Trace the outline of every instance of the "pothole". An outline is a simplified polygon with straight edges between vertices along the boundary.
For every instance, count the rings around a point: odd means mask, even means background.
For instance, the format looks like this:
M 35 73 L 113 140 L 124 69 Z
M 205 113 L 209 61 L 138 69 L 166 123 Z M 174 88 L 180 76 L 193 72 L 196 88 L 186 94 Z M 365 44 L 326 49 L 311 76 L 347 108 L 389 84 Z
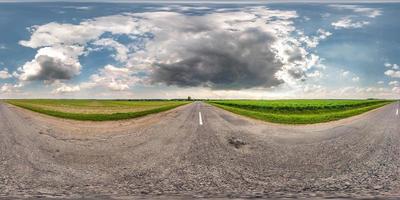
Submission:
M 246 142 L 241 139 L 235 137 L 232 137 L 228 138 L 228 143 L 238 149 L 247 144 Z

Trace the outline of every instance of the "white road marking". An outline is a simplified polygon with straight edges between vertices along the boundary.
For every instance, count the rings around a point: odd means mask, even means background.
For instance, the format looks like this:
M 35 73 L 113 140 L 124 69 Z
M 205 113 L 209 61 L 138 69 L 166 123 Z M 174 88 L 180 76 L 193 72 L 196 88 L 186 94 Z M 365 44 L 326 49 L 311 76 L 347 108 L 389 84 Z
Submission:
M 202 116 L 200 111 L 199 114 L 199 125 L 203 125 Z
M 396 110 L 396 115 L 399 115 L 399 109 Z

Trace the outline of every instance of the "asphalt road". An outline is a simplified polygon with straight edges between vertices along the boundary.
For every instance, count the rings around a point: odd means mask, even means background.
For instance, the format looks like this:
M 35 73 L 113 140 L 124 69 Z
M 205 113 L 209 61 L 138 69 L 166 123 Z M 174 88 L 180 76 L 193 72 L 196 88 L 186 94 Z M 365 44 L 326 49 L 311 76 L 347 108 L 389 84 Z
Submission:
M 0 198 L 8 199 L 13 197 L 84 198 L 125 198 L 140 197 L 182 199 L 193 197 L 229 198 L 234 197 L 354 197 L 400 197 L 400 117 L 396 112 L 399 104 L 395 103 L 359 116 L 335 122 L 308 126 L 291 126 L 271 124 L 245 118 L 200 102 L 196 102 L 173 110 L 137 119 L 114 122 L 81 122 L 57 119 L 28 111 L 9 105 L 0 103 Z

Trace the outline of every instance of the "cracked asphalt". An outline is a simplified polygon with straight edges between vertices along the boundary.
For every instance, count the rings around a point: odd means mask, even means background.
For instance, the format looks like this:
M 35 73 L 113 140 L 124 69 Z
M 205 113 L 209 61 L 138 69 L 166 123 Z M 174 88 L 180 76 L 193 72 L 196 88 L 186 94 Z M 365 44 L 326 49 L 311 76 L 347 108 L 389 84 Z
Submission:
M 79 122 L 71 120 L 58 119 L 18 108 L 4 103 L 0 103 L 0 199 L 26 198 L 87 199 L 121 199 L 144 198 L 161 199 L 218 198 L 318 198 L 400 198 L 400 116 L 395 114 L 399 103 L 394 103 L 358 116 L 334 122 L 313 125 L 299 126 L 280 125 L 263 122 L 242 117 L 201 102 L 195 102 L 169 111 L 136 119 L 110 122 Z

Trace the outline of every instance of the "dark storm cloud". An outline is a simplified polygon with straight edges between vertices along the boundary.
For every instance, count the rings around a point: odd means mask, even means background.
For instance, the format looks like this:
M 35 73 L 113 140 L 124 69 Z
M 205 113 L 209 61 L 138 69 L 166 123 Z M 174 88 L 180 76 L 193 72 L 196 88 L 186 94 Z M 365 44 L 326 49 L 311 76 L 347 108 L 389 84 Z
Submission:
M 58 59 L 49 56 L 43 55 L 37 57 L 36 61 L 40 67 L 40 69 L 36 75 L 30 76 L 29 76 L 27 80 L 43 80 L 47 81 L 62 80 L 68 80 L 70 79 L 79 73 L 79 68 L 77 69 L 76 63 L 72 64 L 68 64 Z
M 292 69 L 288 70 L 288 72 L 293 78 L 298 79 L 305 79 L 306 75 L 306 74 L 303 70 L 295 69 Z
M 205 37 L 195 39 L 187 44 L 183 44 L 179 53 L 182 58 L 179 62 L 173 63 L 156 63 L 152 77 L 152 81 L 183 87 L 189 87 L 198 86 L 209 87 L 213 89 L 239 89 L 257 87 L 269 87 L 281 84 L 283 82 L 275 77 L 276 72 L 282 68 L 283 64 L 278 60 L 275 52 L 271 50 L 271 45 L 276 39 L 271 34 L 252 28 L 245 31 L 229 31 L 211 32 Z

